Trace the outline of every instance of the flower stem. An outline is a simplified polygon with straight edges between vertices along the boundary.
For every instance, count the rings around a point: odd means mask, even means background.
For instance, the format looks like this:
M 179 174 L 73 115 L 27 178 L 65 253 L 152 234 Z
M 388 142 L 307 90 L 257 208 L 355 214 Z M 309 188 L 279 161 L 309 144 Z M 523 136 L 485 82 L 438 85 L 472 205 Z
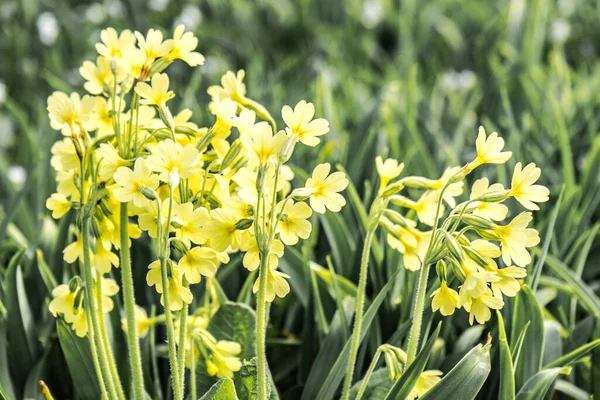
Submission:
M 197 390 L 196 386 L 195 367 L 196 361 L 195 348 L 196 344 L 194 338 L 192 337 L 191 341 L 190 356 L 191 360 L 190 373 L 191 397 L 191 399 L 197 399 Z
M 137 400 L 142 400 L 144 397 L 144 387 L 142 367 L 137 326 L 135 318 L 135 298 L 130 256 L 128 226 L 129 222 L 128 217 L 127 203 L 121 203 L 120 210 L 120 256 L 122 276 L 123 299 L 127 323 L 127 339 L 133 383 L 133 398 Z
M 412 319 L 412 323 L 409 337 L 406 366 L 407 368 L 414 360 L 417 353 L 421 330 L 426 294 L 427 283 L 429 270 L 429 265 L 422 265 L 417 286 L 416 302 Z
M 266 349 L 266 331 L 268 318 L 267 314 L 266 289 L 268 270 L 268 254 L 265 255 L 261 253 L 260 267 L 259 272 L 259 287 L 257 299 L 257 308 L 256 312 L 257 318 L 257 356 L 258 378 L 258 400 L 267 400 L 267 372 Z
M 88 218 L 84 216 L 82 223 L 82 227 L 81 231 L 82 237 L 84 262 L 83 263 L 83 273 L 86 290 L 85 298 L 86 306 L 86 312 L 90 317 L 92 324 L 92 328 L 88 333 L 90 336 L 91 345 L 96 348 L 99 360 L 102 377 L 104 378 L 110 398 L 117 398 L 117 394 L 111 374 L 105 349 L 99 336 L 101 333 L 98 317 L 98 310 L 94 295 L 94 282 L 92 276 L 90 251 Z M 97 284 L 101 284 L 99 281 Z
M 362 327 L 363 310 L 364 306 L 367 277 L 368 265 L 370 250 L 377 224 L 370 224 L 369 228 L 366 235 L 363 249 L 361 259 L 359 282 L 357 293 L 355 312 L 355 321 L 352 335 L 352 339 L 350 352 L 344 385 L 343 393 L 341 399 L 346 400 L 348 399 L 354 373 L 355 365 L 360 343 L 360 335 Z
M 189 305 L 183 301 L 182 309 L 180 313 L 179 335 L 178 346 L 178 367 L 180 375 L 181 393 L 185 393 L 185 373 L 186 369 L 185 364 L 185 344 L 187 333 L 187 320 Z M 184 283 L 182 284 L 186 287 L 190 286 L 184 278 Z M 193 380 L 193 376 L 190 378 Z
M 96 374 L 98 381 L 102 394 L 102 400 L 108 400 L 108 395 L 106 385 L 103 377 L 98 354 L 96 347 L 93 344 L 93 340 L 92 338 L 94 334 L 93 329 L 91 318 L 88 312 L 87 316 L 88 330 L 88 338 L 90 342 L 90 346 Z
M 111 348 L 106 326 L 105 321 L 102 300 L 102 283 L 101 285 L 102 274 L 98 271 L 96 271 L 96 281 L 98 284 L 96 292 L 96 300 L 98 304 L 99 315 L 100 332 L 102 343 L 106 351 L 108 362 L 117 392 L 118 398 L 121 400 L 126 400 L 122 385 Z
M 169 286 L 167 272 L 166 257 L 161 255 L 160 259 L 162 282 L 164 305 L 166 319 L 167 335 L 168 349 L 170 364 L 170 368 L 172 379 L 173 391 L 175 400 L 182 400 L 181 388 L 178 369 L 176 344 L 175 335 L 169 300 Z
M 356 397 L 355 400 L 360 400 L 364 394 L 372 374 L 379 360 L 382 353 L 382 348 L 387 345 L 383 345 L 378 348 L 374 357 L 367 372 L 364 377 Z

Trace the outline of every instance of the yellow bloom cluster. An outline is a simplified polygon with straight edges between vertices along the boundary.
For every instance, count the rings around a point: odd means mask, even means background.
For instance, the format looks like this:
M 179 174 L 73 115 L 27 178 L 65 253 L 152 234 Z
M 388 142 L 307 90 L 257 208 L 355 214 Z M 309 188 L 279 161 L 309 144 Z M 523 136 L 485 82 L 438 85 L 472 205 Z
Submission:
M 386 230 L 389 245 L 403 254 L 405 267 L 413 272 L 427 265 L 437 263 L 440 286 L 432 295 L 432 309 L 444 315 L 452 315 L 456 309 L 463 308 L 469 313 L 470 322 L 484 323 L 491 318 L 491 309 L 500 309 L 504 306 L 503 296 L 514 297 L 520 288 L 519 280 L 526 276 L 525 267 L 532 261 L 528 248 L 536 246 L 540 241 L 538 232 L 529 226 L 533 219 L 530 211 L 522 212 L 505 225 L 500 224 L 508 217 L 509 209 L 503 202 L 512 197 L 528 210 L 539 210 L 537 203 L 548 201 L 549 189 L 536 183 L 542 172 L 532 163 L 524 167 L 518 162 L 514 169 L 511 187 L 506 190 L 501 183 L 490 184 L 488 178 L 481 178 L 473 183 L 468 201 L 457 205 L 455 199 L 464 192 L 464 178 L 476 168 L 485 164 L 501 164 L 510 159 L 512 152 L 503 151 L 504 141 L 495 132 L 487 136 L 482 126 L 476 141 L 477 155 L 475 159 L 464 166 L 447 169 L 441 177 L 435 180 L 412 176 L 393 181 L 400 175 L 403 166 L 395 160 L 377 158 L 377 167 L 380 178 L 379 197 L 392 204 L 411 211 L 416 215 L 416 220 L 394 209 L 385 207 L 379 220 L 380 225 Z M 420 197 L 415 200 L 397 193 L 406 187 L 425 190 Z M 459 284 L 458 292 L 449 286 L 447 275 L 448 269 Z M 499 266 L 497 258 L 502 258 L 504 266 Z M 444 219 L 446 206 L 451 209 Z M 419 225 L 432 229 L 419 229 Z
M 194 297 L 189 287 L 215 275 L 220 264 L 228 263 L 233 252 L 244 252 L 243 265 L 250 271 L 261 270 L 253 290 L 264 292 L 264 300 L 269 302 L 290 292 L 288 276 L 277 269 L 286 245 L 294 245 L 311 234 L 311 213 L 339 212 L 346 202 L 340 193 L 349 184 L 343 172 L 332 172 L 328 163 L 318 165 L 302 187 L 292 190 L 293 171 L 287 165 L 297 143 L 315 147 L 329 130 L 329 122 L 315 117 L 315 106 L 303 100 L 293 108 L 286 106 L 280 112 L 286 127 L 279 131 L 272 116 L 262 105 L 247 96 L 243 70 L 224 74 L 220 85 L 210 86 L 212 124 L 203 128 L 191 121 L 192 113 L 187 108 L 174 113 L 170 107 L 175 96 L 165 69 L 177 58 L 193 67 L 203 64 L 204 57 L 195 50 L 199 40 L 179 25 L 169 40 L 159 31 L 151 29 L 147 34 L 125 30 L 120 33 L 111 28 L 102 31 L 96 62 L 85 61 L 80 69 L 88 95 L 53 93 L 47 101 L 51 126 L 65 136 L 53 146 L 51 163 L 57 174 L 57 191 L 46 202 L 54 218 L 61 218 L 72 208 L 77 210 L 77 239 L 64 250 L 64 259 L 70 263 L 85 259 L 84 233 L 91 231 L 89 262 L 102 275 L 121 264 L 116 251 L 144 234 L 155 240 L 157 260 L 148 265 L 146 282 L 161 295 L 167 326 L 172 322 L 170 311 L 186 312 Z M 239 368 L 239 344 L 217 341 L 191 317 L 188 335 L 200 337 L 209 374 L 228 377 Z M 72 320 L 77 313 L 66 313 L 66 305 L 76 295 L 63 287 L 57 289 L 53 310 Z M 156 320 L 132 305 L 138 325 L 129 323 L 144 335 Z M 127 214 L 115 212 L 126 205 Z M 173 326 L 168 327 L 171 346 Z

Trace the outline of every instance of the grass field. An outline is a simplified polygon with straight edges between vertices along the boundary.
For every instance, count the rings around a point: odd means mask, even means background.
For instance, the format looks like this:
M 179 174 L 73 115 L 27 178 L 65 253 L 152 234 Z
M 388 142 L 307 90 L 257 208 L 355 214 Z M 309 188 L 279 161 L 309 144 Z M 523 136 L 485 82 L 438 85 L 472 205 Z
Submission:
M 575 0 L 481 1 L 470 0 L 394 1 L 389 0 L 125 1 L 2 0 L 0 12 L 0 398 L 141 398 L 144 391 L 149 398 L 270 399 L 577 399 L 600 398 L 600 223 L 600 2 Z M 87 93 L 79 69 L 85 60 L 95 62 L 102 29 L 161 30 L 167 40 L 181 23 L 199 39 L 196 50 L 206 58 L 199 67 L 177 60 L 164 71 L 176 96 L 165 107 L 148 100 L 137 88 L 145 79 L 123 83 L 127 113 L 108 113 L 110 134 L 83 133 L 84 161 L 58 172 L 87 171 L 75 188 L 90 187 L 90 199 L 73 193 L 64 217 L 53 218 L 45 203 L 57 190 L 54 143 L 79 136 L 54 127 L 49 97 L 54 91 Z M 527 209 L 534 212 L 530 226 L 539 232 L 540 243 L 527 245 L 531 259 L 522 263 L 515 293 L 499 295 L 502 306 L 483 306 L 491 315 L 480 320 L 471 300 L 447 316 L 432 311 L 431 294 L 446 283 L 463 296 L 470 273 L 464 259 L 474 259 L 472 242 L 479 237 L 507 248 L 488 223 L 504 225 Z M 110 185 L 121 185 L 116 177 L 94 178 L 101 145 L 114 146 L 126 170 L 138 159 L 149 163 L 158 207 L 187 204 L 207 214 L 200 240 L 186 240 L 179 219 L 165 231 L 155 221 L 153 238 L 142 225 L 143 207 L 124 199 L 121 219 L 142 230 L 127 251 L 116 234 L 108 249 L 119 261 L 131 256 L 131 283 L 127 278 L 127 265 L 100 272 L 98 250 L 108 219 L 117 233 L 121 200 Z M 515 189 L 513 170 L 534 162 L 542 171 L 537 183 L 549 189 L 549 201 L 535 200 L 541 210 L 525 206 L 515 191 L 487 203 L 506 206 L 506 221 L 462 217 L 476 213 L 465 205 L 480 178 Z M 248 99 L 233 96 L 233 114 L 253 109 L 275 151 L 268 153 L 237 124 L 226 141 L 217 141 L 224 117 L 208 106 L 225 102 L 207 93 L 227 71 L 244 70 Z M 97 321 L 105 335 L 79 335 L 62 310 L 52 316 L 53 289 L 63 283 L 88 311 L 94 295 L 82 300 L 84 289 L 94 287 L 94 272 L 119 286 L 110 311 L 71 315 L 92 332 Z M 160 285 L 173 276 L 193 249 L 206 249 L 223 255 L 197 284 L 188 275 L 180 281 L 194 299 L 177 307 L 161 305 Z M 316 118 L 325 118 L 330 126 L 317 147 L 307 146 L 281 107 L 313 102 Z M 198 149 L 199 164 L 174 178 L 171 170 L 152 169 L 159 147 L 172 140 Z M 296 245 L 274 228 L 282 217 L 285 224 L 293 214 L 271 212 L 270 200 L 307 205 L 312 231 Z M 329 162 L 345 197 L 344 208 L 318 211 L 314 169 Z M 499 134 L 512 158 L 474 167 L 482 152 L 475 146 L 480 126 Z M 244 203 L 244 211 L 232 220 L 240 237 L 219 249 L 215 211 Z M 292 188 L 311 189 L 294 197 L 271 180 L 259 191 L 259 175 L 284 163 Z M 269 301 L 270 274 L 262 284 L 258 272 L 271 271 L 269 257 L 273 255 L 290 288 Z M 63 249 L 91 234 L 93 261 L 66 262 Z M 404 163 L 400 177 L 387 186 L 376 166 L 376 156 Z M 137 134 L 140 98 L 155 108 L 156 131 Z M 245 186 L 230 175 L 243 168 L 250 172 L 252 200 L 233 204 Z M 139 342 L 126 327 L 136 325 L 132 297 L 147 315 L 136 324 L 149 323 Z M 195 174 L 215 186 L 227 177 L 225 193 L 192 189 Z M 292 158 L 281 162 L 285 136 L 295 138 Z M 443 194 L 457 182 L 463 185 L 454 207 Z M 148 265 L 158 262 L 156 288 L 147 283 Z M 419 245 L 393 236 L 401 228 L 412 232 Z M 472 270 L 485 275 L 496 262 L 486 259 Z M 94 94 L 115 102 L 119 95 L 109 87 Z M 138 192 L 139 204 L 153 208 L 152 194 Z M 499 271 L 511 266 L 511 257 L 496 255 Z M 176 116 L 183 108 L 191 110 L 193 126 Z M 277 144 L 271 124 L 288 131 Z M 495 278 L 479 278 L 491 294 Z M 229 356 L 227 368 L 215 361 L 218 354 Z M 428 216 L 409 200 L 430 207 Z M 213 132 L 215 137 L 202 148 L 199 142 Z M 416 269 L 407 256 L 414 246 Z M 524 245 L 531 237 L 518 236 L 517 245 Z M 362 335 L 356 334 L 356 320 L 362 320 Z M 256 255 L 253 268 L 244 255 Z M 438 194 L 425 202 L 422 193 Z

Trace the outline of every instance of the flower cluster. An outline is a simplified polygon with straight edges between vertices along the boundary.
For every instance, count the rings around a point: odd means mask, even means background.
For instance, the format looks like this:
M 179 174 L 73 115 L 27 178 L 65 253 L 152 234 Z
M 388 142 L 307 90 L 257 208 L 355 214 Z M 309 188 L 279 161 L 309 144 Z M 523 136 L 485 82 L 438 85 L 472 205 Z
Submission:
M 485 164 L 503 164 L 512 156 L 511 152 L 503 151 L 504 141 L 494 132 L 488 136 L 481 126 L 476 142 L 477 157 L 463 167 L 448 168 L 439 179 L 435 180 L 411 176 L 394 181 L 402 173 L 402 165 L 391 159 L 384 161 L 378 157 L 377 164 L 380 180 L 379 195 L 383 202 L 379 224 L 386 230 L 388 245 L 403 254 L 404 266 L 411 271 L 419 270 L 425 265 L 436 264 L 440 286 L 432 295 L 432 309 L 446 315 L 452 315 L 456 309 L 463 308 L 469 313 L 470 324 L 477 320 L 481 325 L 491 318 L 491 309 L 500 309 L 504 306 L 503 296 L 514 297 L 520 288 L 519 280 L 526 276 L 525 267 L 532 261 L 528 248 L 538 245 L 540 239 L 537 231 L 529 226 L 533 219 L 531 211 L 539 209 L 536 203 L 545 202 L 549 197 L 548 189 L 536 183 L 542 172 L 532 163 L 524 167 L 519 162 L 515 166 L 510 189 L 499 183 L 491 184 L 486 177 L 473 182 L 468 201 L 458 204 L 455 199 L 464 192 L 464 178 L 476 168 Z M 510 222 L 502 224 L 508 217 L 509 209 L 504 203 L 508 198 L 514 198 L 527 210 L 515 216 Z M 405 187 L 423 190 L 419 198 L 415 200 L 398 193 Z M 458 292 L 448 284 L 452 281 L 458 281 Z M 390 203 L 409 213 L 386 207 Z M 446 206 L 451 210 L 445 215 Z
M 150 30 L 146 35 L 126 30 L 119 33 L 111 28 L 102 31 L 96 62 L 86 61 L 80 69 L 88 95 L 53 93 L 48 100 L 48 112 L 52 127 L 66 136 L 52 147 L 52 165 L 57 172 L 58 190 L 46 202 L 54 218 L 62 218 L 72 207 L 77 210 L 77 239 L 63 251 L 66 262 L 87 261 L 101 277 L 120 265 L 119 255 L 112 251 L 130 247 L 130 240 L 147 235 L 154 240 L 157 259 L 148 266 L 146 281 L 162 297 L 170 344 L 174 341 L 171 311 L 180 313 L 186 335 L 200 338 L 199 352 L 206 351 L 207 368 L 210 375 L 229 376 L 240 367 L 234 360 L 240 345 L 215 341 L 194 316 L 186 323 L 188 305 L 194 300 L 190 287 L 214 276 L 220 264 L 228 263 L 233 252 L 244 252 L 243 265 L 250 271 L 261 270 L 253 291 L 262 293 L 267 303 L 290 292 L 288 276 L 277 268 L 286 246 L 293 245 L 310 236 L 312 212 L 339 211 L 346 202 L 340 193 L 349 183 L 343 172 L 332 172 L 330 164 L 319 164 L 302 187 L 292 190 L 293 170 L 287 166 L 297 143 L 315 147 L 329 130 L 329 122 L 316 117 L 314 104 L 301 101 L 293 109 L 286 105 L 280 112 L 286 128 L 278 131 L 274 119 L 262 105 L 247 96 L 243 70 L 224 74 L 220 85 L 210 86 L 212 122 L 204 128 L 191 121 L 192 113 L 187 108 L 173 113 L 170 105 L 176 94 L 170 89 L 169 76 L 163 71 L 177 58 L 192 66 L 202 65 L 204 58 L 196 49 L 198 40 L 180 25 L 169 40 L 160 31 Z M 66 314 L 64 304 L 77 294 L 58 287 L 52 309 L 73 320 L 75 313 Z M 152 323 L 143 309 L 136 308 L 137 330 L 144 333 Z M 109 307 L 98 305 L 100 313 L 110 311 Z M 93 234 L 87 245 L 84 238 L 89 231 Z M 115 212 L 120 207 L 126 214 Z

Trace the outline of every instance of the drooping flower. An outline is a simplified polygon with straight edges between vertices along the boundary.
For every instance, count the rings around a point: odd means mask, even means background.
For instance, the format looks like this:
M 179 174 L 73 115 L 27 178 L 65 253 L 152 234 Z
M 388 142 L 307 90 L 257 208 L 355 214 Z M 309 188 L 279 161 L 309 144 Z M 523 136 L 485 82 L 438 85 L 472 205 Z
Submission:
M 493 227 L 493 232 L 497 234 L 501 243 L 502 253 L 502 258 L 506 265 L 510 265 L 512 261 L 518 266 L 525 266 L 531 262 L 531 256 L 527 250 L 527 248 L 535 246 L 540 242 L 539 233 L 534 228 L 526 228 L 533 219 L 531 212 L 523 212 L 517 216 L 506 226 L 499 226 L 497 225 Z
M 291 201 L 286 203 L 282 211 L 282 218 L 277 227 L 277 232 L 280 235 L 281 241 L 287 245 L 294 245 L 298 243 L 299 238 L 306 239 L 309 237 L 312 228 L 311 224 L 308 220 L 312 214 L 312 210 L 306 203 L 302 202 L 294 203 Z
M 513 266 L 499 269 L 495 271 L 500 280 L 492 283 L 492 289 L 494 296 L 501 299 L 503 294 L 510 297 L 515 297 L 521 286 L 517 279 L 525 278 L 527 275 L 525 268 Z
M 290 277 L 286 274 L 270 266 L 267 269 L 267 280 L 265 290 L 265 299 L 268 303 L 274 301 L 275 297 L 284 298 L 290 291 L 290 287 L 288 281 L 287 281 Z M 253 287 L 253 292 L 257 293 L 259 289 L 259 279 L 257 279 Z
M 446 281 L 444 280 L 440 283 L 440 287 L 432 293 L 432 308 L 433 312 L 440 310 L 441 315 L 448 316 L 454 313 L 455 309 L 459 308 L 459 297 L 458 293 L 454 290 L 448 287 Z
M 220 254 L 213 249 L 208 247 L 195 247 L 185 253 L 185 255 L 179 260 L 178 268 L 190 284 L 195 284 L 201 282 L 201 276 L 210 277 L 214 276 L 217 270 Z

